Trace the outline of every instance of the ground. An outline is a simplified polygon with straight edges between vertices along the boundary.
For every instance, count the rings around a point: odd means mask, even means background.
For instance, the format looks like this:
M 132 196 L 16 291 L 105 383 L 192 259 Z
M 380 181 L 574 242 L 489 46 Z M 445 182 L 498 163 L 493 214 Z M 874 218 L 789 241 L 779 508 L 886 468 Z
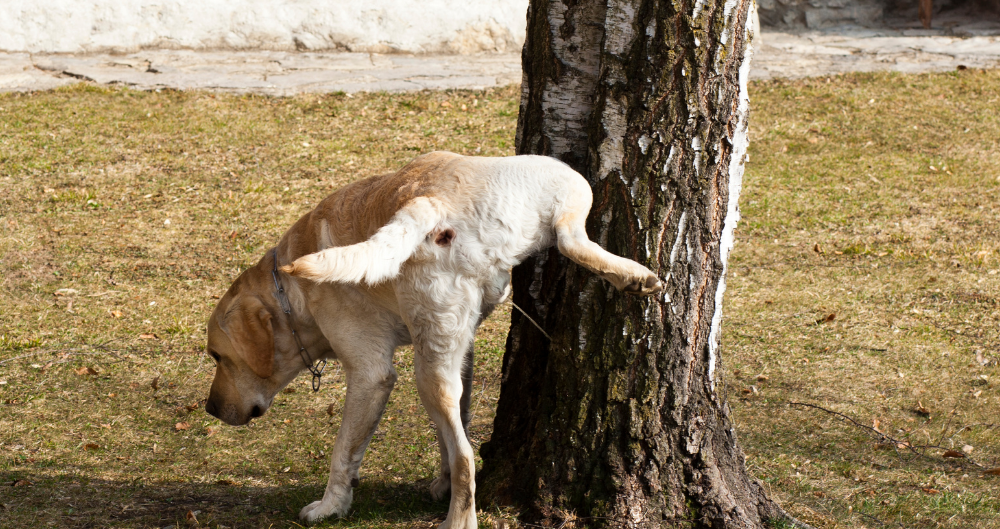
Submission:
M 306 93 L 464 89 L 487 89 L 519 83 L 522 77 L 520 52 L 447 56 L 326 52 L 234 51 L 150 50 L 127 54 L 58 54 L 0 53 L 0 91 L 43 90 L 77 83 L 81 79 L 108 86 L 126 86 L 143 90 L 166 89 L 206 89 L 221 92 L 287 96 Z M 837 27 L 833 30 L 787 33 L 765 30 L 755 41 L 750 79 L 798 78 L 861 71 L 895 71 L 909 73 L 954 70 L 959 67 L 1000 68 L 1000 38 L 996 32 L 964 37 L 949 31 L 910 31 Z
M 0 527 L 186 527 L 188 514 L 207 527 L 295 527 L 298 509 L 321 495 L 344 388 L 335 363 L 316 394 L 303 375 L 251 427 L 229 428 L 202 411 L 214 367 L 203 351 L 206 316 L 237 273 L 257 260 L 292 222 L 333 189 L 355 179 L 395 168 L 419 153 L 435 149 L 486 155 L 512 154 L 518 88 L 401 94 L 308 95 L 282 99 L 167 90 L 157 93 L 81 85 L 45 93 L 0 95 L 0 427 Z M 999 71 L 965 70 L 939 74 L 856 74 L 802 81 L 771 81 L 752 83 L 751 147 L 726 300 L 720 389 L 728 396 L 750 471 L 788 511 L 818 527 L 997 527 L 999 468 L 997 360 L 1000 355 L 1000 152 Z M 427 488 L 438 464 L 432 428 L 416 398 L 408 350 L 396 353 L 400 380 L 368 454 L 351 516 L 331 526 L 428 527 L 443 518 L 448 504 L 431 500 Z M 476 447 L 490 434 L 509 307 L 500 309 L 479 334 L 472 435 Z M 512 514 L 488 508 L 479 516 L 487 526 Z M 857 426 L 822 410 L 790 404 L 811 404 L 852 418 Z

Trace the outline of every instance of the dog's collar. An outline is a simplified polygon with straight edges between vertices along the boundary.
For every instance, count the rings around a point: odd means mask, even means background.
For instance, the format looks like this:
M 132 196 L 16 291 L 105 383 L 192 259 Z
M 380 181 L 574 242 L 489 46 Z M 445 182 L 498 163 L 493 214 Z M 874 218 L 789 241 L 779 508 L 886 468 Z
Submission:
M 291 314 L 291 306 L 278 274 L 278 262 L 276 248 L 273 252 L 274 265 L 272 269 L 272 275 L 275 285 L 277 291 L 276 296 L 282 310 L 288 317 L 289 327 L 297 345 L 299 354 L 308 369 L 313 376 L 312 381 L 312 388 L 315 393 L 319 390 L 321 383 L 321 378 L 325 370 L 327 363 L 326 359 L 318 359 L 314 362 L 310 360 L 310 355 L 306 348 L 303 346 L 299 336 L 294 327 Z

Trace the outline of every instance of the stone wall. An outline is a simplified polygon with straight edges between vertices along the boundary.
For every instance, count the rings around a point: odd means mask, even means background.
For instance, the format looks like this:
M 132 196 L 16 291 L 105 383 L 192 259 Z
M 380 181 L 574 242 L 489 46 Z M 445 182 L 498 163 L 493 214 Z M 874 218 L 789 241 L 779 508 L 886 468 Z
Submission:
M 757 0 L 761 25 L 773 29 L 821 29 L 842 26 L 858 26 L 871 28 L 892 27 L 920 27 L 917 11 L 918 0 Z M 1000 0 L 932 0 L 935 19 L 942 15 L 967 21 L 985 20 L 994 21 L 1000 20 Z
M 108 52 L 126 53 L 151 48 L 184 49 L 332 50 L 387 53 L 467 53 L 517 51 L 524 42 L 528 0 L 99 0 L 2 0 L 0 4 L 0 51 L 65 53 Z
M 875 25 L 882 21 L 886 4 L 885 0 L 758 0 L 760 22 L 763 26 L 779 28 L 805 28 L 814 29 L 843 24 Z

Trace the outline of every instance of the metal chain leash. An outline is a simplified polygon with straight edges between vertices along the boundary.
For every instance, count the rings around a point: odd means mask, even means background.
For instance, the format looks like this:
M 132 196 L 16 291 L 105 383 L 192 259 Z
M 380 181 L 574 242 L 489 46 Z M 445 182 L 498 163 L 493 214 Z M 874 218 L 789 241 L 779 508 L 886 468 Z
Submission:
M 310 360 L 311 356 L 306 348 L 302 344 L 301 340 L 292 323 L 291 306 L 285 291 L 278 275 L 278 265 L 277 252 L 275 248 L 273 252 L 274 264 L 272 271 L 272 275 L 277 292 L 277 297 L 282 310 L 288 317 L 289 327 L 297 345 L 299 354 L 308 369 L 313 376 L 312 381 L 312 388 L 314 392 L 318 392 L 321 384 L 321 378 L 327 366 L 327 361 L 324 359 L 319 359 L 314 362 Z

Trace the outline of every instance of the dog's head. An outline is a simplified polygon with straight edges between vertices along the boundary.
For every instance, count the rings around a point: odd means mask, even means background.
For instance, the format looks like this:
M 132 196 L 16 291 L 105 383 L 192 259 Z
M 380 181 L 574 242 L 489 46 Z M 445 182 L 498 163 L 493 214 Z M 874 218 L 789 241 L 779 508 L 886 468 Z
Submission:
M 275 395 L 296 376 L 301 366 L 291 361 L 289 350 L 295 350 L 287 340 L 275 340 L 275 330 L 283 330 L 280 317 L 282 313 L 271 293 L 263 287 L 267 283 L 254 281 L 246 276 L 254 271 L 249 270 L 237 280 L 218 304 L 209 320 L 207 351 L 216 363 L 216 372 L 205 408 L 208 413 L 231 425 L 242 425 L 263 414 L 271 404 Z M 252 288 L 256 282 L 262 288 Z

